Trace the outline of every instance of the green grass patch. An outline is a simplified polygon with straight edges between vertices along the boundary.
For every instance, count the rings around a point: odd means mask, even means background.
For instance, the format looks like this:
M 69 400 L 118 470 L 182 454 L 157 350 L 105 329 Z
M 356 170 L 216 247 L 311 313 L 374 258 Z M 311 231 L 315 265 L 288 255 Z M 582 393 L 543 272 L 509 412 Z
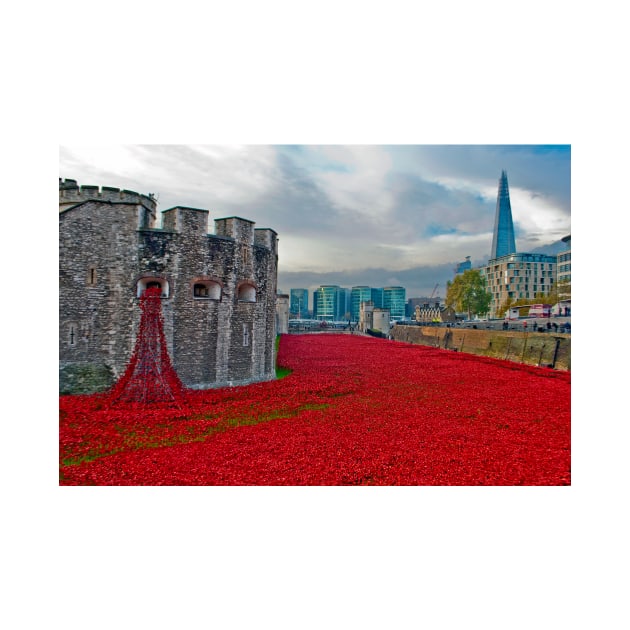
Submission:
M 292 373 L 291 369 L 278 365 L 276 359 L 276 363 L 275 370 L 276 378 L 279 379 L 283 378 Z M 278 355 L 281 335 L 277 335 L 275 341 L 275 346 L 276 358 Z
M 194 427 L 187 427 L 186 433 L 166 439 L 161 440 L 154 436 L 141 437 L 134 431 L 128 432 L 128 437 L 132 438 L 125 447 L 120 447 L 104 451 L 98 451 L 98 447 L 92 449 L 86 454 L 76 457 L 69 457 L 62 459 L 61 463 L 63 467 L 86 463 L 127 450 L 136 450 L 175 446 L 181 444 L 196 442 L 202 442 L 212 435 L 243 426 L 250 426 L 274 420 L 295 417 L 303 411 L 312 410 L 322 410 L 328 408 L 329 404 L 304 404 L 295 409 L 279 409 L 263 414 L 247 414 L 237 417 L 230 417 L 219 420 L 217 424 L 197 432 Z
M 283 367 L 279 367 L 277 366 L 275 370 L 276 378 L 279 379 L 283 378 L 292 373 L 292 370 L 288 368 Z

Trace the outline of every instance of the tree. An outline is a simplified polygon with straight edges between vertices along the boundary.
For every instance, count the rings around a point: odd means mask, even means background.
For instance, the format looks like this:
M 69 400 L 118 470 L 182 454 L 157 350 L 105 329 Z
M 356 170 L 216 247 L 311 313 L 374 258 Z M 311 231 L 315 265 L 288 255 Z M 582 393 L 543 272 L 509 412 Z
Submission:
M 479 270 L 472 269 L 464 271 L 462 274 L 457 274 L 453 281 L 447 281 L 446 307 L 452 307 L 458 312 L 467 312 L 470 320 L 473 314 L 480 315 L 488 313 L 492 299 L 492 295 L 486 289 L 486 281 Z

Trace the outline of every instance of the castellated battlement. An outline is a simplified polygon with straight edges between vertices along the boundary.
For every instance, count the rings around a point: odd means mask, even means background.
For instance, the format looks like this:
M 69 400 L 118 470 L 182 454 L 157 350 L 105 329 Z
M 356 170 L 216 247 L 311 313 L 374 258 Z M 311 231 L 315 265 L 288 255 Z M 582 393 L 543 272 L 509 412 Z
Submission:
M 76 180 L 59 178 L 59 197 L 60 211 L 72 205 L 86 201 L 103 201 L 118 202 L 142 205 L 153 213 L 155 213 L 157 206 L 157 201 L 151 194 L 147 195 L 128 190 L 122 190 L 118 188 L 103 186 L 83 185 L 79 186 Z
M 208 235 L 233 240 L 243 245 L 261 247 L 276 253 L 277 243 L 277 234 L 274 230 L 266 228 L 254 228 L 255 222 L 238 217 L 230 217 L 226 218 L 219 218 L 214 220 L 214 234 Z M 178 206 L 162 212 L 162 229 L 170 232 L 207 234 L 209 227 L 209 210 Z
M 192 235 L 207 235 L 231 239 L 245 245 L 261 247 L 276 252 L 277 244 L 277 232 L 267 228 L 255 228 L 255 221 L 234 216 L 214 219 L 214 235 L 209 229 L 209 210 L 182 206 L 178 206 L 162 211 L 162 228 L 156 228 L 156 216 L 157 201 L 151 194 L 147 195 L 128 190 L 107 186 L 78 185 L 76 179 L 59 179 L 59 201 L 60 213 L 86 202 L 99 202 L 134 205 L 138 207 L 137 223 L 139 229 L 146 229 Z

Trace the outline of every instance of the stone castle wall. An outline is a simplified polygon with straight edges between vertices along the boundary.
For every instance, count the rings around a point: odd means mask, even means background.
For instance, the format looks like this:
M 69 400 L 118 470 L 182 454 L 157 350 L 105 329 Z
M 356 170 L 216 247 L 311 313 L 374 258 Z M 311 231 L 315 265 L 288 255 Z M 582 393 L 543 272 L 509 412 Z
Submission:
M 437 326 L 412 326 L 396 325 L 391 332 L 392 338 L 398 341 L 413 343 L 497 358 L 531 365 L 550 366 L 562 370 L 570 370 L 571 358 L 571 335 L 567 334 L 526 332 L 452 328 Z
M 163 212 L 162 229 L 155 228 L 155 202 L 152 197 L 118 189 L 73 186 L 73 180 L 60 181 L 60 340 L 60 391 L 69 393 L 96 391 L 106 388 L 123 373 L 133 350 L 140 319 L 139 296 L 148 282 L 159 282 L 163 291 L 162 308 L 166 341 L 175 370 L 187 387 L 203 388 L 271 379 L 275 377 L 275 301 L 277 278 L 277 234 L 271 229 L 255 229 L 253 222 L 235 217 L 215 220 L 215 234 L 208 234 L 208 210 L 178 207 Z M 199 288 L 207 295 L 195 295 Z

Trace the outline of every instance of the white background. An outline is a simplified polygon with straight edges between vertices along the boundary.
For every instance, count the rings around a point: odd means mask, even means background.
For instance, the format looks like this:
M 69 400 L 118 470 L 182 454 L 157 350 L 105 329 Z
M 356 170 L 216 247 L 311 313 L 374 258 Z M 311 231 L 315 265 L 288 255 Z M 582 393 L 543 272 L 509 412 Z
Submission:
M 617 223 L 627 212 L 627 100 L 622 61 L 628 55 L 625 22 L 610 1 L 591 6 L 545 1 L 513 5 L 496 2 L 296 2 L 160 3 L 133 2 L 28 4 L 5 9 L 2 44 L 5 72 L 5 143 L 4 270 L 5 412 L 3 416 L 3 628 L 220 628 L 329 629 L 404 628 L 563 629 L 628 627 L 628 593 L 627 442 L 626 366 L 613 358 L 624 342 L 625 267 L 615 260 L 624 249 Z M 57 484 L 57 305 L 55 198 L 58 145 L 83 142 L 264 143 L 571 143 L 574 301 L 572 487 L 559 488 L 61 488 Z

